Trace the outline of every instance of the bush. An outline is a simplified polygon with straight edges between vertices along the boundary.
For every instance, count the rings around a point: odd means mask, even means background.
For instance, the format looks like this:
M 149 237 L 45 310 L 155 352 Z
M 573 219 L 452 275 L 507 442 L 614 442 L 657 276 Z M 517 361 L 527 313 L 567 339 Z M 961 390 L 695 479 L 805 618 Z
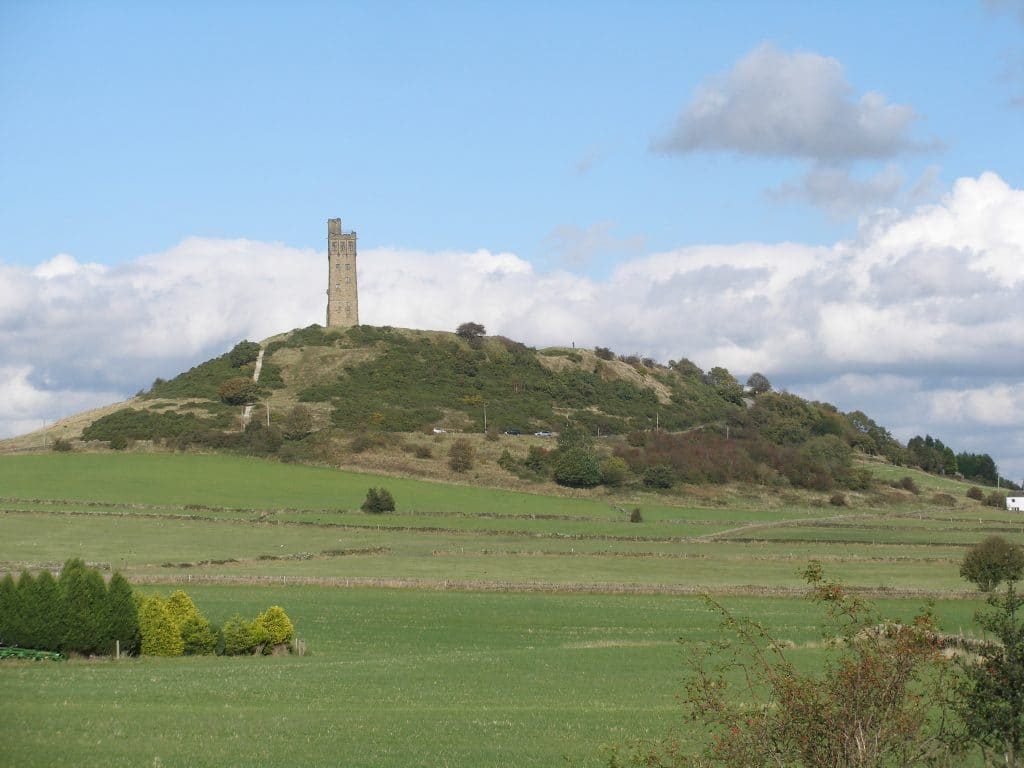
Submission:
M 73 450 L 70 440 L 63 438 L 56 438 L 52 444 L 52 450 L 58 452 L 69 452 Z
M 207 619 L 197 613 L 190 616 L 183 621 L 179 628 L 183 646 L 183 654 L 188 655 L 210 655 L 214 653 L 218 642 L 218 637 Z
M 141 638 L 140 652 L 144 655 L 163 656 L 180 656 L 185 651 L 179 628 L 165 601 L 160 597 L 155 595 L 144 598 L 139 610 L 139 623 Z
M 468 341 L 474 341 L 485 335 L 486 331 L 485 327 L 481 324 L 473 322 L 466 322 L 459 325 L 456 330 L 456 335 Z
M 917 495 L 921 494 L 921 490 L 912 477 L 906 476 L 897 481 L 893 481 L 892 486 L 893 487 L 905 490 Z
M 599 359 L 607 361 L 614 360 L 616 357 L 615 353 L 610 349 L 605 347 L 594 347 L 594 353 Z
M 596 457 L 591 450 L 581 447 L 575 447 L 561 452 L 556 460 L 554 470 L 554 479 L 558 484 L 571 487 L 584 488 L 594 487 L 601 482 L 601 470 Z
M 363 512 L 374 514 L 386 512 L 393 512 L 396 508 L 394 499 L 392 495 L 387 489 L 383 488 L 379 489 L 372 487 L 368 489 L 365 500 L 361 506 Z
M 671 488 L 674 483 L 674 477 L 671 467 L 662 464 L 649 467 L 644 471 L 643 480 L 644 485 L 650 488 L 661 489 L 666 489 Z
M 289 440 L 297 440 L 301 439 L 313 431 L 313 420 L 312 415 L 308 407 L 301 405 L 296 405 L 288 411 L 277 421 L 277 425 L 280 429 L 283 437 Z
M 948 507 L 955 507 L 957 504 L 956 500 L 952 495 L 945 493 L 936 493 L 931 498 L 931 502 L 937 505 Z
M 966 493 L 966 497 L 973 500 L 980 501 L 984 501 L 984 493 L 982 489 L 976 486 L 972 486 Z
M 109 447 L 114 450 L 125 450 L 128 446 L 128 439 L 123 435 L 115 435 L 109 442 Z
M 639 447 L 644 447 L 647 443 L 647 433 L 643 431 L 638 430 L 627 433 L 626 440 L 630 446 Z
M 607 486 L 614 487 L 620 486 L 627 478 L 629 471 L 629 467 L 623 459 L 614 456 L 604 458 L 600 463 L 600 471 L 601 483 Z
M 260 348 L 260 344 L 244 340 L 236 344 L 229 354 L 228 359 L 232 368 L 239 368 L 258 359 Z
M 266 641 L 271 645 L 278 645 L 290 642 L 294 637 L 294 628 L 292 622 L 281 607 L 274 605 L 258 616 L 254 623 L 262 629 L 266 637 Z
M 847 500 L 845 495 L 841 493 L 836 493 L 831 496 L 829 500 L 831 505 L 836 506 L 843 507 L 847 506 Z
M 960 575 L 977 586 L 981 591 L 988 592 L 1004 581 L 1013 582 L 1019 579 L 1024 570 L 1024 551 L 1001 536 L 990 536 L 968 550 L 964 557 L 960 567 Z
M 466 438 L 458 438 L 452 444 L 449 450 L 449 468 L 456 472 L 464 472 L 469 471 L 473 467 L 475 456 L 475 451 L 471 443 Z
M 432 458 L 433 454 L 430 446 L 418 445 L 414 450 L 414 457 L 422 459 L 427 459 Z
M 630 513 L 628 518 L 630 523 L 639 523 L 643 521 L 641 509 L 638 507 L 632 509 Z
M 224 402 L 230 405 L 243 405 L 254 402 L 257 398 L 259 393 L 257 384 L 248 377 L 235 377 L 223 382 L 218 388 L 218 396 Z
M 236 613 L 224 625 L 222 631 L 224 642 L 224 654 L 230 656 L 251 653 L 257 644 L 257 638 L 254 632 L 252 623 L 248 622 Z
M 985 497 L 984 504 L 986 506 L 1000 508 L 1005 508 L 1007 495 L 998 491 L 992 491 Z

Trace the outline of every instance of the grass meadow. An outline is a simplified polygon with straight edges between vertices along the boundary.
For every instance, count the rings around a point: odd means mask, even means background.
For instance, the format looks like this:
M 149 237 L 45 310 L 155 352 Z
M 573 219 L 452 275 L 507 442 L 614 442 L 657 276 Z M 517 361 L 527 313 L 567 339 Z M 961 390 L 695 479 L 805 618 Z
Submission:
M 182 584 L 211 619 L 221 622 L 236 611 L 250 616 L 274 603 L 285 607 L 311 651 L 307 657 L 143 659 L 0 664 L 0 766 L 512 766 L 601 765 L 600 745 L 660 736 L 682 721 L 675 695 L 681 690 L 688 644 L 717 637 L 719 621 L 698 595 L 709 591 L 737 614 L 754 616 L 785 641 L 800 664 L 821 659 L 817 609 L 802 597 L 799 572 L 812 557 L 823 561 L 827 574 L 874 593 L 886 614 L 909 616 L 930 596 L 945 629 L 969 631 L 979 600 L 956 572 L 966 547 L 995 532 L 1024 543 L 1020 517 L 964 499 L 967 486 L 898 469 L 891 479 L 913 473 L 924 493 L 849 494 L 849 506 L 832 506 L 824 494 L 760 497 L 757 489 L 731 489 L 718 497 L 701 488 L 675 496 L 644 494 L 545 496 L 219 456 L 126 454 L 0 456 L 0 572 L 51 567 L 72 556 L 121 571 L 142 590 L 167 592 Z M 387 486 L 399 503 L 396 514 L 368 515 L 357 510 L 369 486 Z M 644 522 L 629 523 L 624 510 L 640 505 Z M 955 497 L 955 505 L 932 499 L 939 492 Z M 881 475 L 894 470 L 870 464 Z

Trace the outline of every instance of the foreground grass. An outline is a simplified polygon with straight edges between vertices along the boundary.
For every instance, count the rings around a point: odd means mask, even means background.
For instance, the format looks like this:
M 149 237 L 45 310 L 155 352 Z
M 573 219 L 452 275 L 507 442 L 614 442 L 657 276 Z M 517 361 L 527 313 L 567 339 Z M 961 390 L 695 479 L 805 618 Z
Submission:
M 0 722 L 0 764 L 15 766 L 297 766 L 553 766 L 568 758 L 580 765 L 600 765 L 599 746 L 665 734 L 681 717 L 674 697 L 681 687 L 687 644 L 717 637 L 717 618 L 697 598 L 449 593 L 359 589 L 198 587 L 189 589 L 202 609 L 218 621 L 237 611 L 250 615 L 272 603 L 284 604 L 313 652 L 304 658 L 208 658 L 0 665 L 0 695 L 7 706 Z M 817 610 L 804 599 L 727 598 L 729 609 L 755 617 L 798 646 L 792 651 L 803 664 L 819 659 Z M 966 623 L 973 603 L 941 602 L 937 609 L 950 630 Z M 908 616 L 916 606 L 904 600 L 884 607 Z

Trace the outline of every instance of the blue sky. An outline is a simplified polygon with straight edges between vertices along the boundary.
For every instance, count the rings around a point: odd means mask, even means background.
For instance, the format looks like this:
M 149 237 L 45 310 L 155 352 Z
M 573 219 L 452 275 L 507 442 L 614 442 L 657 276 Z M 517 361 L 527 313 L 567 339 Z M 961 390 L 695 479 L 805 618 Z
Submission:
M 475 316 L 494 330 L 533 343 L 614 344 L 619 350 L 729 365 L 739 376 L 758 369 L 795 391 L 872 411 L 903 436 L 928 429 L 959 448 L 989 450 L 1016 476 L 1024 474 L 1024 343 L 1013 330 L 1024 317 L 982 312 L 1020 295 L 1024 234 L 1014 228 L 1024 176 L 1024 4 L 1017 2 L 452 3 L 8 2 L 0 5 L 0 298 L 35 296 L 25 310 L 0 312 L 0 366 L 8 370 L 8 401 L 0 431 L 10 433 L 68 408 L 125 395 L 244 336 L 279 331 L 318 318 L 322 294 L 274 299 L 279 311 L 254 315 L 245 302 L 271 282 L 303 291 L 320 281 L 325 219 L 335 215 L 359 232 L 365 321 L 439 328 Z M 156 274 L 146 296 L 173 296 L 183 312 L 208 319 L 165 354 L 133 337 L 94 367 L 66 363 L 69 342 L 39 341 L 26 327 L 64 329 L 80 350 L 90 345 L 66 324 L 98 333 L 139 320 L 114 311 L 113 295 L 129 304 L 140 272 Z M 248 272 L 245 285 L 212 294 L 196 287 L 226 268 Z M 643 308 L 605 327 L 602 308 L 628 294 Z M 482 276 L 452 296 L 453 279 L 430 281 L 443 270 Z M 958 268 L 990 278 L 966 298 Z M 139 321 L 136 336 L 165 340 L 170 332 Z M 853 308 L 839 284 L 864 276 Z M 926 344 L 916 346 L 893 339 L 909 328 Z M 796 304 L 814 309 L 806 318 L 783 312 Z M 908 280 L 929 290 L 897 295 Z M 858 327 L 835 319 L 864 316 Z M 531 312 L 497 309 L 516 302 Z

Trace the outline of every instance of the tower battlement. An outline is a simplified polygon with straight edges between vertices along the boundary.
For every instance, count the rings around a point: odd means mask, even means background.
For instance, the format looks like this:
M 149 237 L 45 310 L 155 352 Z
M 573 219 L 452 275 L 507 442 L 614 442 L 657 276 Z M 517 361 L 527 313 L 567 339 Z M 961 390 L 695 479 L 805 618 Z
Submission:
M 328 260 L 329 264 L 328 277 L 326 327 L 347 327 L 359 324 L 358 313 L 357 262 L 356 232 L 343 232 L 341 218 L 328 219 Z

